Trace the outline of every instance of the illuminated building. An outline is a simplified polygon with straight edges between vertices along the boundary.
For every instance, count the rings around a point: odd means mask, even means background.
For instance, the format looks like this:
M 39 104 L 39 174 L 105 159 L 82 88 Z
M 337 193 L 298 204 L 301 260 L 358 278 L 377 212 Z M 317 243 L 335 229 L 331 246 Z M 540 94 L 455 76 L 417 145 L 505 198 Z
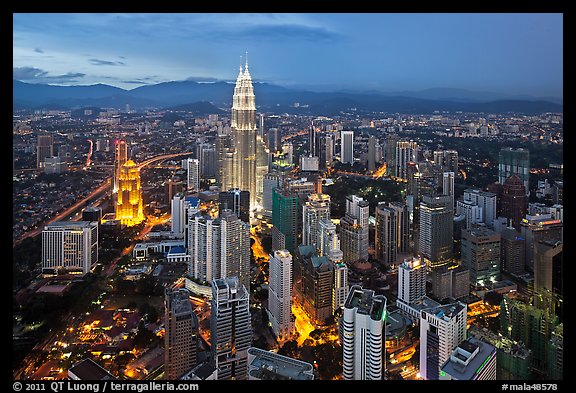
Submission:
M 398 136 L 399 135 L 391 134 L 386 137 L 386 145 L 385 149 L 386 161 L 386 174 L 392 176 L 396 176 L 396 145 L 399 139 Z
M 292 287 L 292 255 L 286 250 L 276 250 L 270 255 L 269 264 L 269 284 L 268 311 L 273 331 L 276 337 L 286 337 L 292 332 L 294 325 L 291 319 Z
M 408 162 L 417 162 L 418 143 L 411 141 L 396 141 L 395 163 L 396 167 L 395 172 L 395 176 L 399 178 L 408 179 L 406 170 Z
M 410 259 L 405 259 L 403 263 L 398 266 L 398 297 L 397 301 L 408 304 L 412 303 L 423 298 L 426 294 L 426 274 L 427 274 L 425 265 L 420 258 L 414 257 Z
M 461 245 L 462 265 L 470 270 L 470 281 L 472 285 L 489 285 L 493 282 L 500 280 L 501 251 L 501 247 L 500 243 L 501 235 L 485 227 L 478 227 L 470 229 L 463 229 L 461 232 Z
M 45 164 L 45 158 L 53 156 L 53 135 L 38 135 L 37 140 L 36 150 L 37 156 L 37 162 L 36 164 L 37 168 L 43 168 Z
M 477 205 L 473 201 L 467 200 L 458 200 L 456 203 L 456 215 L 465 217 L 466 228 L 472 228 L 474 224 L 478 224 L 483 222 L 482 220 L 483 212 L 483 208 Z
M 368 141 L 368 170 L 369 172 L 373 172 L 376 168 L 376 138 L 374 135 L 370 135 Z
M 219 194 L 218 205 L 219 203 L 219 212 L 225 209 L 232 210 L 236 216 L 240 218 L 243 222 L 249 222 L 250 206 L 250 196 L 248 191 L 241 190 L 237 189 L 231 189 L 227 191 L 221 191 Z
M 286 159 L 289 164 L 293 164 L 293 147 L 292 143 L 285 143 L 283 144 L 282 145 L 282 152 L 286 155 Z
M 174 196 L 178 193 L 182 193 L 184 190 L 184 183 L 177 178 L 178 177 L 174 177 L 169 179 L 164 182 L 165 193 L 164 197 L 164 201 L 166 204 L 170 204 Z
M 218 380 L 246 380 L 248 368 L 247 362 L 249 349 L 252 343 L 252 333 L 251 318 L 249 308 L 249 294 L 245 286 L 240 283 L 237 277 L 228 277 L 212 281 L 212 294 L 210 323 L 212 356 L 218 369 Z
M 115 153 L 114 170 L 113 193 L 118 193 L 120 186 L 120 177 L 123 165 L 128 161 L 128 149 L 127 144 L 125 140 L 115 140 Z
M 186 289 L 174 290 L 167 288 L 165 294 L 165 312 L 164 379 L 171 380 L 178 379 L 197 365 L 198 339 L 198 321 L 196 316 L 193 311 L 192 306 L 189 300 L 189 293 Z
M 529 193 L 529 183 L 530 157 L 529 150 L 521 148 L 516 149 L 508 147 L 500 149 L 499 158 L 499 163 L 498 178 L 499 183 L 504 184 L 507 179 L 516 174 L 520 179 L 524 187 L 524 191 L 527 196 Z
M 429 268 L 433 268 L 447 263 L 449 259 L 453 256 L 453 208 L 451 205 L 451 198 L 448 196 L 432 196 L 424 195 L 420 204 L 420 221 L 419 252 L 424 258 L 428 260 Z
M 264 175 L 263 180 L 263 184 L 262 207 L 263 209 L 262 214 L 267 217 L 272 218 L 272 193 L 274 189 L 279 188 L 283 186 L 283 181 L 284 177 L 281 173 L 272 172 Z
M 129 160 L 122 166 L 119 177 L 119 187 L 116 204 L 116 220 L 119 220 L 122 225 L 131 226 L 137 225 L 144 220 L 142 195 L 139 169 L 133 160 Z
M 520 225 L 527 212 L 528 202 L 528 198 L 526 194 L 526 190 L 520 178 L 516 175 L 513 175 L 506 179 L 503 186 L 501 206 L 502 212 L 502 216 L 511 219 L 513 227 L 520 231 Z
M 442 194 L 450 196 L 452 199 L 452 206 L 454 206 L 454 197 L 455 193 L 454 186 L 454 179 L 455 175 L 454 172 L 443 172 L 442 183 Z
M 296 251 L 298 240 L 298 213 L 299 207 L 298 196 L 294 194 L 284 190 L 276 188 L 272 192 L 272 250 L 283 249 L 287 249 L 292 255 Z
M 344 164 L 348 164 L 353 165 L 354 161 L 354 131 L 341 131 L 340 140 L 341 140 L 340 161 Z
M 269 351 L 254 347 L 248 348 L 248 380 L 314 380 L 314 375 L 312 364 L 295 359 Z
M 199 183 L 200 179 L 200 163 L 198 159 L 187 158 L 182 160 L 182 168 L 186 171 L 187 177 L 186 176 L 187 182 L 187 193 L 196 193 L 200 191 Z
M 407 207 L 401 203 L 397 203 L 389 202 L 387 207 L 384 202 L 379 202 L 376 208 L 375 241 L 376 259 L 386 266 L 390 266 L 396 263 L 396 257 L 398 252 L 403 253 L 407 251 L 408 245 L 409 228 Z
M 216 155 L 218 160 L 216 178 L 218 186 L 224 191 L 233 187 L 233 181 L 232 183 L 233 175 L 234 151 L 232 139 L 231 135 L 223 133 L 218 133 L 216 140 Z
M 432 283 L 432 295 L 437 299 L 442 300 L 448 298 L 459 299 L 470 294 L 470 270 L 463 266 L 453 265 L 451 266 L 445 265 L 433 269 L 430 275 Z
M 496 219 L 497 209 L 497 196 L 495 193 L 483 191 L 478 189 L 466 189 L 464 192 L 464 201 L 469 201 L 473 202 L 473 204 L 482 208 L 481 213 L 482 214 L 481 221 L 489 227 L 492 228 L 494 220 Z
M 495 347 L 483 341 L 470 337 L 459 344 L 454 350 L 450 356 L 449 360 L 445 363 L 440 371 L 440 380 L 496 380 L 497 375 L 497 352 Z
M 184 234 L 185 230 L 186 219 L 185 208 L 185 200 L 183 194 L 175 194 L 171 202 L 171 232 L 174 234 L 180 235 Z
M 318 223 L 318 240 L 317 249 L 320 256 L 328 256 L 329 259 L 334 262 L 341 262 L 343 258 L 343 254 L 340 248 L 340 241 L 336 230 L 336 226 L 330 219 L 321 219 Z
M 343 351 L 343 379 L 348 380 L 382 380 L 383 376 L 385 348 L 385 335 L 384 326 L 387 313 L 386 309 L 387 299 L 382 295 L 375 295 L 374 291 L 366 289 L 354 284 L 350 289 L 344 305 L 344 311 L 340 328 L 343 341 L 342 345 Z
M 341 228 L 340 239 L 344 262 L 353 263 L 359 260 L 368 260 L 369 236 L 369 202 L 355 195 L 350 195 L 346 197 L 346 211 L 345 216 L 340 220 Z
M 420 314 L 420 377 L 426 380 L 439 380 L 441 368 L 450 357 L 453 351 L 466 337 L 466 326 L 467 308 L 466 304 L 459 302 L 439 306 L 422 310 Z
M 330 218 L 330 196 L 326 194 L 312 194 L 308 196 L 308 201 L 304 204 L 302 216 L 303 229 L 302 234 L 302 245 L 313 245 L 317 250 L 319 247 L 319 222 L 324 219 L 329 220 Z
M 333 160 L 334 150 L 334 139 L 332 135 L 323 135 L 317 138 L 318 144 L 317 152 L 319 159 L 319 165 L 320 169 L 325 169 L 331 166 Z
M 45 226 L 42 231 L 42 250 L 41 259 L 43 272 L 57 272 L 57 270 L 62 269 L 69 271 L 80 271 L 84 274 L 88 273 L 93 265 L 98 261 L 98 221 L 70 221 L 66 222 L 60 221 Z
M 332 312 L 335 313 L 339 309 L 343 308 L 345 300 L 349 290 L 348 279 L 348 268 L 346 264 L 342 262 L 336 262 L 332 261 L 334 264 L 333 271 L 334 269 L 334 281 L 332 299 Z
M 520 226 L 521 237 L 525 239 L 526 243 L 526 255 L 525 260 L 526 264 L 525 269 L 530 272 L 534 272 L 534 245 L 542 241 L 563 241 L 563 225 L 561 221 L 557 219 L 553 219 L 550 214 L 543 214 L 545 215 L 531 216 L 527 216 L 521 221 Z

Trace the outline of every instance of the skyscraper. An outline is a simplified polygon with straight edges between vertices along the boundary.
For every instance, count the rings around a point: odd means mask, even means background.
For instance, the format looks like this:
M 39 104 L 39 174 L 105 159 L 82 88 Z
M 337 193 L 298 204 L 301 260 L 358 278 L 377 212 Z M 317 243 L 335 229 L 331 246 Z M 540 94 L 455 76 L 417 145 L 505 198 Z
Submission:
M 501 235 L 485 227 L 476 227 L 478 228 L 464 229 L 461 232 L 461 243 L 462 265 L 470 270 L 470 282 L 474 285 L 489 285 L 494 282 L 500 280 L 501 260 L 501 245 L 500 243 Z
M 360 259 L 364 260 L 368 260 L 369 230 L 369 203 L 362 198 L 355 195 L 350 195 L 346 197 L 346 211 L 345 215 L 341 220 L 341 247 L 343 254 L 343 258 L 344 262 L 351 263 L 355 262 Z
M 520 225 L 527 212 L 528 203 L 528 199 L 526 195 L 526 191 L 521 179 L 517 175 L 513 175 L 505 179 L 503 186 L 503 192 L 501 204 L 502 215 L 512 221 L 512 226 L 518 230 L 520 229 Z
M 450 356 L 449 360 L 443 365 L 440 374 L 440 380 L 496 380 L 497 368 L 497 351 L 495 347 L 483 341 L 470 337 L 459 344 L 454 350 Z
M 408 245 L 408 214 L 406 206 L 401 203 L 388 203 L 388 207 L 384 202 L 380 202 L 376 208 L 375 240 L 376 258 L 385 265 L 389 266 L 396 263 L 396 257 L 398 252 L 406 253 Z
M 231 135 L 223 133 L 218 133 L 216 140 L 216 155 L 218 160 L 216 177 L 218 186 L 224 191 L 233 187 L 233 177 L 234 151 L 232 137 Z
M 80 271 L 84 274 L 88 273 L 92 267 L 98 260 L 98 221 L 75 221 L 64 222 L 60 221 L 46 225 L 42 231 L 42 248 L 41 259 L 43 272 L 55 272 L 59 269 L 64 269 L 70 271 Z
M 129 160 L 121 167 L 119 178 L 119 188 L 116 203 L 116 218 L 122 225 L 133 226 L 141 223 L 145 219 L 143 211 L 142 191 L 141 188 L 139 168 L 134 161 Z
M 165 295 L 165 314 L 164 379 L 171 380 L 177 379 L 196 366 L 197 362 L 198 342 L 198 321 L 196 316 L 193 311 L 189 298 L 189 293 L 186 289 L 174 290 L 167 287 Z
M 302 244 L 307 245 L 313 245 L 317 250 L 319 247 L 319 221 L 325 219 L 330 220 L 330 196 L 326 194 L 312 194 L 308 196 L 308 201 L 304 204 L 303 209 L 302 221 L 303 225 L 302 238 Z
M 368 170 L 369 172 L 373 172 L 375 170 L 376 166 L 376 138 L 374 135 L 370 135 L 368 141 Z
M 424 195 L 420 207 L 420 225 L 419 252 L 429 262 L 427 262 L 432 268 L 436 266 L 445 264 L 453 255 L 453 209 L 451 205 L 451 198 L 448 196 L 441 196 L 433 197 L 428 195 Z
M 452 201 L 452 206 L 454 206 L 454 197 L 455 193 L 454 186 L 454 176 L 455 176 L 454 172 L 443 172 L 442 193 L 443 195 L 447 195 L 451 197 Z
M 353 152 L 354 150 L 353 146 L 354 140 L 354 131 L 341 131 L 341 146 L 340 161 L 345 164 L 347 163 L 353 165 L 354 161 L 354 156 Z
M 316 150 L 316 130 L 314 127 L 314 125 L 312 121 L 309 128 L 308 139 L 308 148 L 309 156 L 317 156 L 318 154 Z
M 328 256 L 329 259 L 334 262 L 341 262 L 343 258 L 343 254 L 340 247 L 340 241 L 337 233 L 336 232 L 336 225 L 328 219 L 321 219 L 318 223 L 318 240 L 317 249 L 320 256 Z
M 420 258 L 415 257 L 411 258 L 405 259 L 403 263 L 398 266 L 398 300 L 408 305 L 423 298 L 426 294 L 426 267 Z
M 386 157 L 386 175 L 396 176 L 396 146 L 399 139 L 397 135 L 393 134 L 387 135 L 385 153 Z
M 555 298 L 563 296 L 562 290 L 563 256 L 563 241 L 558 241 L 549 240 L 547 241 L 541 241 L 534 245 L 534 291 L 537 295 L 535 298 L 535 305 L 540 308 L 553 308 L 555 305 Z
M 293 323 L 291 319 L 292 287 L 292 255 L 286 250 L 276 250 L 270 255 L 269 270 L 269 285 L 268 308 L 272 330 L 276 337 L 286 337 L 293 331 Z
M 523 184 L 526 195 L 529 195 L 529 183 L 530 157 L 529 150 L 521 148 L 516 149 L 508 147 L 500 149 L 499 158 L 499 169 L 498 171 L 499 183 L 502 184 L 512 175 L 517 175 Z
M 386 307 L 387 299 L 382 295 L 375 295 L 374 291 L 365 289 L 358 285 L 353 285 L 350 290 L 345 302 L 341 328 L 343 340 L 343 376 L 345 380 L 381 380 L 383 374 L 386 336 L 385 331 Z
M 339 309 L 343 308 L 345 300 L 349 290 L 348 279 L 348 268 L 346 264 L 342 262 L 335 262 L 332 260 L 330 261 L 334 263 L 334 281 L 332 297 L 332 312 L 333 314 Z
M 526 246 L 526 241 L 517 230 L 512 227 L 506 227 L 502 229 L 501 236 L 501 265 L 503 271 L 518 276 L 524 274 L 525 270 Z
M 121 170 L 124 165 L 128 160 L 128 151 L 127 144 L 125 140 L 115 140 L 115 151 L 114 172 L 113 193 L 117 193 L 119 189 L 119 181 Z
M 174 234 L 184 234 L 185 230 L 186 220 L 184 197 L 183 194 L 178 194 L 173 197 L 171 204 L 171 216 L 172 214 L 171 223 L 171 232 Z
M 37 168 L 44 168 L 44 162 L 47 157 L 53 157 L 53 135 L 38 135 L 37 140 L 36 150 L 37 156 Z
M 250 209 L 253 210 L 256 205 L 257 190 L 256 167 L 257 142 L 256 138 L 257 128 L 255 99 L 251 76 L 248 69 L 248 62 L 246 58 L 246 63 L 244 71 L 240 65 L 240 71 L 236 81 L 233 98 L 232 116 L 231 125 L 233 138 L 234 154 L 234 158 L 232 184 L 232 188 L 237 188 L 250 192 Z
M 396 174 L 395 176 L 403 179 L 407 179 L 407 170 L 406 172 L 408 162 L 417 162 L 417 158 L 418 144 L 412 141 L 397 141 L 396 145 L 395 160 L 396 169 L 395 170 Z
M 281 189 L 274 189 L 272 193 L 272 250 L 282 249 L 286 249 L 293 255 L 298 244 L 298 210 L 298 196 Z
M 493 223 L 497 216 L 497 196 L 495 193 L 484 191 L 477 189 L 466 189 L 464 192 L 464 201 L 471 201 L 473 204 L 482 208 L 481 212 L 482 216 L 481 221 L 489 227 L 491 228 L 493 227 Z
M 422 310 L 420 316 L 420 376 L 426 380 L 438 380 L 440 377 L 440 371 L 442 367 L 450 357 L 453 351 L 466 337 L 466 326 L 467 308 L 466 304 L 459 302 L 453 303 Z
M 249 192 L 244 190 L 235 189 L 231 189 L 227 191 L 221 191 L 219 194 L 218 205 L 219 203 L 219 212 L 222 212 L 222 210 L 227 209 L 232 210 L 233 213 L 243 221 L 249 223 L 250 205 L 250 199 Z
M 534 246 L 541 241 L 550 241 L 554 242 L 563 240 L 563 225 L 560 220 L 552 218 L 551 214 L 542 214 L 544 215 L 528 216 L 522 220 L 520 227 L 521 237 L 525 239 L 526 248 L 525 249 L 526 252 L 525 259 L 526 264 L 524 269 L 530 272 L 534 272 L 534 265 L 535 261 L 534 256 Z
M 188 158 L 182 160 L 182 168 L 186 171 L 187 177 L 186 176 L 187 182 L 187 193 L 196 193 L 200 191 L 199 180 L 200 182 L 200 161 L 197 159 Z
M 252 335 L 251 318 L 249 308 L 249 295 L 246 287 L 239 282 L 237 277 L 228 277 L 212 280 L 212 294 L 210 328 L 211 332 L 211 346 L 212 356 L 218 369 L 218 380 L 247 380 L 247 352 L 252 343 Z

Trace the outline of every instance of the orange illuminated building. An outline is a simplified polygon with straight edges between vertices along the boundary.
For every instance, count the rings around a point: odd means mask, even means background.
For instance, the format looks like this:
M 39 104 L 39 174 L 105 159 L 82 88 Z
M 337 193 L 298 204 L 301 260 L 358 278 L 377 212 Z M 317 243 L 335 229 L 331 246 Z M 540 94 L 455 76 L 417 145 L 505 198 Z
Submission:
M 119 178 L 119 187 L 116 204 L 116 218 L 122 225 L 131 226 L 137 225 L 144 220 L 142 194 L 139 169 L 137 165 L 132 160 L 128 160 L 121 168 Z

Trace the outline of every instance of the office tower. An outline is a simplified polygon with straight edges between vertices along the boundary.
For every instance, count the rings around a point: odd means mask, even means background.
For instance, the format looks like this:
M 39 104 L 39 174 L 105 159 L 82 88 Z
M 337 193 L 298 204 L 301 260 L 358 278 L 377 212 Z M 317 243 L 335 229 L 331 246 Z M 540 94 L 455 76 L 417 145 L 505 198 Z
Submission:
M 411 141 L 397 141 L 396 145 L 395 160 L 396 169 L 395 170 L 396 174 L 395 176 L 403 179 L 407 179 L 407 170 L 406 172 L 408 162 L 417 162 L 418 143 Z
M 427 261 L 430 268 L 445 264 L 453 256 L 453 210 L 450 197 L 446 196 L 441 196 L 433 197 L 425 194 L 420 205 L 420 213 L 419 252 Z
M 365 289 L 358 285 L 353 285 L 350 290 L 345 302 L 342 321 L 343 375 L 344 380 L 382 380 L 386 353 L 385 349 L 386 339 L 385 331 L 386 309 L 387 299 L 382 295 L 375 295 L 374 291 Z
M 482 214 L 481 221 L 492 229 L 493 223 L 497 216 L 497 195 L 492 192 L 488 192 L 477 189 L 466 189 L 464 192 L 464 201 L 471 201 L 473 204 L 482 208 Z
M 368 170 L 369 172 L 373 172 L 376 168 L 376 138 L 374 135 L 370 135 L 368 141 Z
M 115 153 L 114 170 L 113 193 L 117 193 L 119 191 L 120 183 L 120 176 L 122 169 L 124 165 L 128 160 L 128 151 L 127 142 L 124 140 L 120 140 L 116 139 L 114 143 L 115 145 Z
M 349 290 L 348 279 L 348 268 L 346 264 L 342 262 L 334 262 L 334 260 L 330 260 L 334 263 L 334 281 L 332 297 L 332 312 L 333 314 L 339 309 L 344 307 L 344 303 Z
M 485 227 L 479 227 L 475 228 L 462 230 L 461 235 L 461 245 L 462 265 L 470 270 L 470 282 L 474 285 L 489 285 L 494 282 L 500 280 L 500 273 L 501 247 L 500 243 L 501 235 Z
M 263 216 L 270 218 L 272 217 L 272 196 L 273 190 L 279 188 L 283 187 L 284 176 L 279 173 L 272 172 L 264 175 L 263 180 L 262 212 Z
M 450 356 L 449 360 L 443 365 L 440 371 L 440 380 L 497 380 L 497 351 L 495 347 L 486 342 L 471 337 L 459 343 Z
M 211 317 L 210 321 L 211 339 L 211 348 L 212 356 L 218 369 L 218 380 L 247 380 L 247 352 L 252 343 L 252 335 L 251 318 L 249 308 L 249 294 L 245 286 L 240 283 L 237 277 L 230 276 L 224 278 L 213 280 L 212 285 Z
M 517 230 L 512 227 L 504 227 L 501 232 L 501 265 L 503 271 L 514 275 L 519 276 L 525 273 L 526 241 Z
M 319 229 L 319 221 L 323 219 L 330 220 L 330 196 L 326 194 L 311 194 L 303 207 L 302 221 L 303 225 L 302 238 L 302 244 L 307 245 L 313 245 L 317 250 L 319 247 L 319 239 L 318 235 Z
M 81 221 L 97 221 L 100 225 L 102 218 L 102 210 L 100 207 L 94 206 L 87 206 L 82 212 L 82 216 Z
M 298 196 L 287 192 L 281 189 L 274 189 L 272 193 L 272 250 L 283 249 L 287 249 L 293 256 L 298 244 L 298 223 L 299 209 Z
M 216 154 L 218 162 L 216 175 L 217 183 L 220 188 L 225 190 L 233 187 L 232 181 L 233 177 L 234 149 L 233 147 L 232 136 L 228 134 L 223 134 L 219 133 L 216 138 Z
M 165 314 L 164 379 L 170 380 L 174 380 L 179 378 L 197 365 L 198 341 L 198 320 L 193 311 L 189 298 L 189 293 L 186 289 L 174 290 L 170 288 L 166 288 L 165 297 Z
M 397 252 L 404 253 L 408 250 L 408 239 L 409 233 L 408 214 L 407 207 L 400 202 L 389 202 L 387 207 L 384 202 L 380 202 L 376 209 L 375 240 L 376 258 L 385 265 L 389 266 L 395 264 Z
M 316 156 L 310 157 L 312 156 L 307 156 L 301 155 L 300 158 L 300 167 L 301 171 L 318 171 L 319 169 L 319 158 Z
M 206 145 L 202 150 L 202 157 L 200 161 L 201 163 L 201 169 L 200 173 L 203 178 L 215 178 L 217 171 L 217 158 L 216 149 L 211 145 Z
M 442 189 L 442 194 L 450 196 L 452 199 L 452 206 L 454 206 L 454 197 L 455 193 L 454 186 L 454 176 L 455 176 L 454 172 L 443 172 Z
M 262 138 L 264 138 L 265 132 L 264 116 L 265 115 L 261 114 L 259 116 L 259 123 L 258 136 Z
M 444 159 L 444 151 L 440 150 L 441 151 L 434 151 L 433 154 L 433 160 L 434 164 L 439 166 L 442 167 L 443 167 Z
M 467 296 L 470 292 L 470 270 L 462 265 L 453 265 L 451 266 L 446 265 L 433 269 L 430 274 L 432 285 L 432 294 L 436 299 L 441 300 L 448 298 L 457 299 Z
M 369 203 L 362 198 L 355 195 L 350 195 L 346 197 L 346 211 L 345 215 L 341 220 L 341 247 L 343 254 L 343 258 L 344 262 L 351 263 L 361 260 L 368 260 L 369 232 Z
M 263 139 L 259 136 L 257 136 L 256 141 L 256 193 L 257 193 L 256 197 L 257 205 L 251 210 L 258 210 L 260 213 L 262 210 L 263 189 L 264 181 L 264 176 L 271 170 L 274 156 L 268 148 L 265 143 Z
M 340 241 L 336 231 L 336 225 L 328 219 L 322 219 L 318 221 L 318 241 L 317 248 L 319 256 L 326 256 L 333 262 L 342 262 L 343 254 L 340 248 Z
M 413 258 L 404 259 L 403 263 L 398 266 L 398 300 L 406 304 L 410 304 L 423 298 L 426 294 L 426 266 L 420 258 L 412 257 Z
M 289 164 L 293 164 L 293 147 L 292 143 L 288 143 L 290 142 L 282 144 L 282 152 L 286 155 L 286 159 Z
M 267 133 L 266 136 L 266 144 L 268 148 L 271 152 L 275 152 L 279 150 L 281 141 L 280 140 L 280 133 L 278 129 L 279 128 L 270 128 Z
M 548 344 L 547 363 L 547 379 L 554 380 L 562 380 L 564 376 L 563 371 L 563 362 L 564 358 L 563 353 L 563 324 L 559 324 L 553 332 Z
M 53 151 L 53 135 L 38 135 L 37 140 L 36 151 L 37 159 L 36 168 L 44 168 L 44 163 L 46 158 L 54 156 Z
M 248 348 L 248 380 L 314 380 L 314 375 L 312 364 L 295 359 L 269 351 L 254 347 Z
M 145 218 L 143 212 L 143 206 L 139 167 L 131 160 L 129 160 L 122 166 L 119 177 L 119 188 L 116 203 L 116 220 L 120 220 L 121 225 L 133 226 L 141 223 Z
M 353 165 L 354 161 L 354 156 L 353 152 L 354 150 L 353 146 L 354 140 L 354 131 L 341 131 L 341 154 L 340 161 L 345 164 L 347 163 Z
M 84 274 L 88 273 L 92 267 L 98 260 L 98 222 L 94 221 L 71 221 L 67 222 L 60 221 L 44 226 L 42 233 L 42 251 L 41 255 L 42 267 L 43 272 L 56 272 L 60 269 L 72 271 L 80 271 Z
M 184 191 L 184 183 L 176 177 L 173 177 L 164 181 L 164 203 L 168 205 L 171 203 L 172 199 L 175 195 Z
M 521 223 L 520 227 L 521 237 L 525 239 L 526 243 L 525 269 L 529 272 L 534 272 L 534 245 L 542 241 L 550 241 L 554 242 L 563 240 L 563 225 L 561 221 L 557 219 L 553 219 L 549 213 L 544 215 L 534 216 L 527 216 Z
M 220 278 L 235 276 L 240 280 L 240 284 L 249 287 L 250 279 L 250 228 L 248 224 L 242 221 L 230 210 L 222 210 L 220 216 L 215 219 L 197 214 L 190 217 L 188 228 L 188 253 L 191 257 L 188 272 L 189 276 L 203 283 L 209 283 Z
M 440 372 L 441 368 L 449 358 L 456 346 L 466 339 L 466 326 L 467 308 L 466 304 L 459 302 L 453 303 L 422 310 L 420 316 L 420 377 L 426 380 L 438 380 L 440 377 Z
M 515 149 L 509 147 L 507 148 L 501 148 L 499 155 L 499 169 L 498 171 L 499 183 L 504 184 L 509 177 L 516 174 L 520 179 L 524 187 L 524 191 L 526 195 L 529 195 L 529 183 L 530 161 L 530 157 L 529 150 L 521 148 Z
M 396 176 L 396 145 L 399 139 L 397 135 L 393 134 L 387 136 L 386 141 L 385 153 L 386 157 L 386 174 L 390 176 Z
M 549 240 L 547 241 L 541 241 L 533 245 L 534 249 L 534 291 L 536 295 L 534 299 L 536 306 L 540 308 L 555 308 L 555 299 L 563 296 L 562 290 L 563 260 L 563 245 L 562 241 L 557 241 Z
M 297 248 L 294 258 L 293 269 L 293 281 L 294 297 L 298 303 L 305 311 L 310 318 L 313 324 L 321 325 L 325 325 L 332 316 L 332 296 L 334 281 L 334 264 L 329 261 L 328 257 L 318 255 L 314 246 L 310 245 L 306 246 L 302 245 Z
M 188 194 L 192 193 L 196 193 L 200 191 L 200 161 L 197 159 L 188 158 L 182 160 L 182 168 L 186 171 L 187 177 L 187 192 Z
M 333 159 L 333 146 L 334 144 L 332 135 L 322 135 L 317 138 L 318 143 L 317 144 L 317 152 L 319 159 L 319 165 L 320 169 L 325 169 L 332 165 L 331 164 Z
M 293 323 L 291 319 L 292 285 L 292 255 L 285 249 L 283 250 L 276 250 L 270 255 L 269 266 L 269 286 L 268 307 L 269 319 L 271 323 L 273 332 L 276 337 L 286 337 L 291 334 L 293 327 Z
M 458 172 L 458 152 L 455 150 L 445 150 L 444 153 L 443 163 L 445 171 L 450 172 L 452 172 L 456 175 Z
M 316 130 L 314 127 L 313 122 L 311 122 L 308 132 L 308 150 L 309 156 L 316 156 L 319 154 L 316 150 Z
M 251 76 L 248 69 L 248 63 L 247 61 L 243 72 L 241 65 L 234 90 L 233 101 L 231 125 L 233 138 L 233 145 L 235 149 L 234 158 L 232 184 L 232 188 L 237 188 L 250 192 L 250 210 L 253 210 L 256 205 L 256 190 L 256 156 L 257 152 L 256 145 L 256 134 L 257 128 L 255 99 Z
M 456 216 L 465 216 L 465 227 L 469 229 L 478 224 L 483 223 L 482 217 L 483 215 L 483 208 L 477 205 L 473 201 L 467 200 L 458 200 L 456 203 Z
M 557 180 L 554 182 L 553 191 L 553 203 L 558 204 L 562 205 L 563 203 L 563 181 L 561 180 Z
M 186 220 L 185 222 L 186 216 L 185 211 L 184 194 L 178 194 L 173 197 L 171 204 L 171 216 L 172 214 L 171 223 L 171 232 L 174 234 L 184 234 L 185 230 Z
M 231 211 L 244 222 L 249 222 L 249 217 L 250 199 L 249 192 L 244 190 L 234 189 L 226 191 L 221 191 L 219 194 L 218 205 L 219 203 L 219 212 L 225 209 L 233 210 Z

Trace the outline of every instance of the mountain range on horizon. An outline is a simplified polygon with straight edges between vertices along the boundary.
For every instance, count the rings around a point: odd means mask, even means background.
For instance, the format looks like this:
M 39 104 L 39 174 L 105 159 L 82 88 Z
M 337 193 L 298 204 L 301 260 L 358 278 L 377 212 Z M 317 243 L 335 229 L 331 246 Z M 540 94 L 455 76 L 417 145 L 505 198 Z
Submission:
M 257 103 L 260 110 L 271 112 L 320 115 L 334 115 L 351 109 L 392 113 L 432 113 L 436 111 L 450 111 L 503 113 L 512 112 L 531 114 L 550 112 L 563 112 L 563 99 L 556 97 L 534 97 L 523 95 L 509 95 L 484 91 L 474 91 L 456 88 L 434 88 L 416 91 L 384 92 L 373 91 L 343 90 L 327 92 L 306 90 L 299 88 L 290 88 L 263 82 L 253 82 Z M 156 108 L 165 109 L 200 102 L 210 102 L 216 107 L 227 111 L 231 104 L 234 84 L 226 81 L 198 82 L 189 80 L 165 82 L 147 85 L 128 90 L 104 84 L 69 86 L 34 84 L 13 80 L 13 109 L 75 109 L 83 107 L 124 108 L 127 104 L 134 109 Z

